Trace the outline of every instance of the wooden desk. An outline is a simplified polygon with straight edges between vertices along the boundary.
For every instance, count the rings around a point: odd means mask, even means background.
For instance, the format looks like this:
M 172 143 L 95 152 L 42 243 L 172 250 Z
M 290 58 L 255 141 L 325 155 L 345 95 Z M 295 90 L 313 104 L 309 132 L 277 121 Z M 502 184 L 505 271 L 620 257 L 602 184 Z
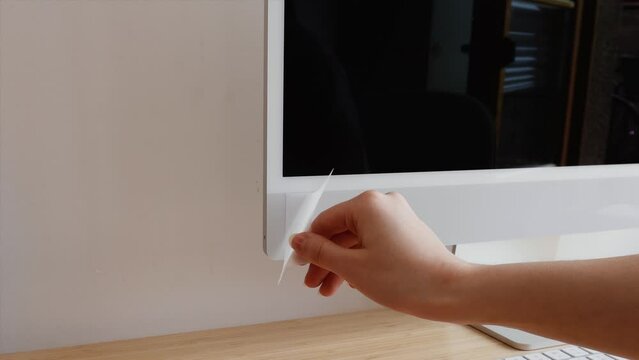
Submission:
M 74 360 L 79 359 L 102 360 L 141 359 L 182 359 L 187 360 L 220 359 L 276 359 L 280 360 L 323 359 L 392 359 L 396 360 L 477 359 L 494 360 L 520 353 L 468 327 L 430 322 L 387 310 L 369 312 L 281 322 L 251 326 L 155 337 L 17 354 L 0 355 L 0 360 Z

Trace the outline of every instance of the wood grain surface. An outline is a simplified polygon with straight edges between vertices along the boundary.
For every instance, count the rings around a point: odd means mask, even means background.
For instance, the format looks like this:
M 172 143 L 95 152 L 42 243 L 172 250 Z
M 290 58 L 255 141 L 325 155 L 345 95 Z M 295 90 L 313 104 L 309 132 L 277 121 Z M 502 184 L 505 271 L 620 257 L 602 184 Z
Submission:
M 493 360 L 522 354 L 468 327 L 427 321 L 387 310 L 376 311 L 281 322 L 241 327 L 172 335 L 32 352 L 0 355 L 0 360 L 73 360 L 80 359 L 103 360 L 138 359 L 179 359 L 190 360 L 213 359 L 289 359 L 293 360 L 312 359 L 476 359 Z

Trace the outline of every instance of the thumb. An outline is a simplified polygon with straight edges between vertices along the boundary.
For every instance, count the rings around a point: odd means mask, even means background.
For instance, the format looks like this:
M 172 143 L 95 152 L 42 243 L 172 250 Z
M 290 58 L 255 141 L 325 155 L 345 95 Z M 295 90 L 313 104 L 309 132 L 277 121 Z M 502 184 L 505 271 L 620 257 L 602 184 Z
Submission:
M 292 246 L 298 256 L 305 260 L 322 268 L 343 276 L 344 272 L 348 272 L 353 266 L 353 257 L 352 250 L 347 249 L 322 236 L 308 232 L 297 234 L 292 241 Z

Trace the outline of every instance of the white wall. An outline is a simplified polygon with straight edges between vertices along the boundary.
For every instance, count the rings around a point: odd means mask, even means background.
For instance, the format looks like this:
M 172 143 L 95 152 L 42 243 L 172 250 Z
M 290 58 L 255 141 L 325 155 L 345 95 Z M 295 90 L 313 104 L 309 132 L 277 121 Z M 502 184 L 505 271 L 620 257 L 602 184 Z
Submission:
M 302 287 L 302 270 L 291 273 L 280 288 L 275 286 L 280 264 L 269 261 L 262 252 L 262 118 L 263 0 L 41 1 L 0 0 L 0 353 L 254 323 L 365 309 L 375 306 L 347 288 L 330 300 Z M 575 249 L 596 254 L 615 248 L 616 254 L 639 250 L 639 231 L 541 240 L 542 247 L 529 242 L 472 245 L 459 250 L 476 261 L 491 262 L 518 261 L 575 256 Z M 603 238 L 615 246 L 600 246 Z
M 348 288 L 328 301 L 302 286 L 302 271 L 293 272 L 279 288 L 275 286 L 281 264 L 269 261 L 262 251 L 262 176 L 263 0 L 43 1 L 0 0 L 0 353 L 211 328 L 366 309 L 375 306 Z

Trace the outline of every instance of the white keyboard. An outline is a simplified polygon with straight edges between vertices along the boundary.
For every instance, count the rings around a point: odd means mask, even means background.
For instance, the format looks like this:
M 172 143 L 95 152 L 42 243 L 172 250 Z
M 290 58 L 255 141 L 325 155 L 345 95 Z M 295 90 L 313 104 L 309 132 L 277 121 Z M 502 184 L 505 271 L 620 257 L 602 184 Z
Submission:
M 627 360 L 627 359 L 603 353 L 586 348 L 574 346 L 568 346 L 563 348 L 536 353 L 527 354 L 519 356 L 509 357 L 502 360 Z

